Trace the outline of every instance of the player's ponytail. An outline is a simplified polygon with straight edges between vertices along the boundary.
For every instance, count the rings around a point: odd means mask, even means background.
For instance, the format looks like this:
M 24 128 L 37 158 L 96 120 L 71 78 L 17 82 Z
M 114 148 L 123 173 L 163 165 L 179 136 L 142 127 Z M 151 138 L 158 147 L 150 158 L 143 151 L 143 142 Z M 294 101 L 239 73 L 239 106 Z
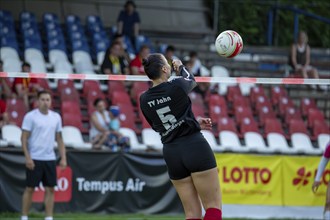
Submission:
M 147 58 L 143 58 L 142 60 L 142 64 L 144 68 L 144 70 L 147 76 L 152 80 L 159 78 L 161 75 L 161 69 L 164 65 L 162 58 L 162 54 L 156 53 L 152 54 L 150 54 Z

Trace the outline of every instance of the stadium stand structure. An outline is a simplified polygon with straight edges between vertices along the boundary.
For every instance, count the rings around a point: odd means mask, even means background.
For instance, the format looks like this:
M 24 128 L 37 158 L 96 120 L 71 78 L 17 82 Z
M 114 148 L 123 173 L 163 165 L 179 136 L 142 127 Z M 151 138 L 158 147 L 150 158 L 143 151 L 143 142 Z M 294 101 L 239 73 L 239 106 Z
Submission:
M 203 97 L 196 93 L 191 93 L 193 111 L 197 117 L 211 117 L 215 125 L 212 132 L 203 132 L 215 150 L 221 151 L 272 153 L 301 153 L 310 154 L 319 153 L 330 134 L 329 128 L 330 108 L 330 103 L 327 92 L 320 90 L 312 90 L 308 87 L 303 85 L 284 87 L 286 86 L 254 85 L 221 84 L 214 87 Z M 77 15 L 66 15 L 63 25 L 55 14 L 46 13 L 42 16 L 42 20 L 40 24 L 32 12 L 22 12 L 17 23 L 19 27 L 16 31 L 14 19 L 9 11 L 0 10 L 1 31 L 1 58 L 4 63 L 4 71 L 11 72 L 19 72 L 22 59 L 31 62 L 33 72 L 44 72 L 79 73 L 94 74 L 99 73 L 99 67 L 106 49 L 110 43 L 110 35 L 100 17 L 90 15 L 85 18 L 86 26 Z M 122 82 L 110 81 L 106 83 L 93 81 L 47 80 L 39 80 L 41 86 L 52 91 L 54 103 L 53 108 L 62 114 L 64 126 L 75 126 L 82 135 L 84 141 L 88 141 L 89 116 L 94 110 L 93 102 L 97 98 L 106 98 L 109 104 L 115 104 L 121 107 L 120 119 L 123 131 L 129 136 L 137 149 L 144 150 L 153 145 L 155 149 L 159 149 L 159 142 L 144 137 L 151 137 L 150 125 L 146 121 L 139 110 L 138 96 L 149 87 L 144 83 L 134 83 L 128 87 Z M 287 56 L 287 51 L 283 49 L 246 47 L 243 55 L 231 60 L 221 58 L 210 48 L 210 44 L 214 39 L 208 35 L 193 35 L 184 39 L 177 34 L 164 34 L 160 31 L 147 30 L 139 39 L 138 46 L 146 43 L 151 46 L 153 52 L 160 50 L 162 45 L 174 44 L 178 50 L 178 56 L 183 57 L 191 50 L 197 50 L 203 62 L 210 70 L 212 76 L 252 76 L 256 77 L 265 76 L 279 77 L 288 76 L 284 62 Z M 7 100 L 8 108 L 11 117 L 19 126 L 26 111 L 22 108 L 16 108 L 12 100 Z M 324 64 L 319 65 L 326 56 L 325 51 L 313 50 L 312 57 L 313 65 L 323 70 L 328 67 Z M 308 141 L 312 145 L 304 150 L 296 148 L 299 144 L 300 139 Z M 251 144 L 251 138 L 258 141 L 259 145 Z M 76 129 L 77 138 L 81 139 Z M 316 62 L 316 58 L 321 61 Z

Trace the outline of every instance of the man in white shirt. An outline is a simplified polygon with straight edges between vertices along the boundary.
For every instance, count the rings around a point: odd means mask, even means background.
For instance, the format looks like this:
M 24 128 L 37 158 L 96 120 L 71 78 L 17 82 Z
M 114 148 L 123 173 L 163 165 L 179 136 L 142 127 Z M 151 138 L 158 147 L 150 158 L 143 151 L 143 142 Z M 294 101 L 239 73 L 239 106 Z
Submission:
M 22 137 L 21 135 L 22 146 L 26 161 L 26 188 L 23 195 L 22 215 L 21 220 L 28 220 L 28 213 L 31 206 L 34 189 L 42 182 L 45 189 L 45 209 L 46 215 L 45 220 L 53 220 L 54 194 L 54 188 L 57 182 L 56 175 L 56 158 L 54 148 L 55 140 L 57 141 L 61 159 L 60 162 L 60 166 L 64 169 L 67 165 L 65 149 L 61 134 L 62 126 L 61 116 L 57 113 L 49 109 L 51 105 L 51 96 L 49 92 L 45 91 L 40 91 L 38 94 L 38 108 L 27 113 L 24 118 L 22 125 Z

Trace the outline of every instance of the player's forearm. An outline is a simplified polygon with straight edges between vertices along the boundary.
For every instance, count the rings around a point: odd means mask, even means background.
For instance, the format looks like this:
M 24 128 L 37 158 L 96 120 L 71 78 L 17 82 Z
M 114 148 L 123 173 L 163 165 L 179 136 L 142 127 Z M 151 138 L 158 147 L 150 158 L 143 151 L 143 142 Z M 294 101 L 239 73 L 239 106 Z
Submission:
M 28 144 L 26 139 L 22 138 L 21 141 L 23 152 L 26 159 L 31 159 L 30 152 L 29 154 L 28 148 Z
M 329 159 L 324 157 L 323 155 L 322 157 L 319 164 L 317 171 L 317 173 L 315 177 L 315 181 L 320 181 L 322 175 L 329 160 Z

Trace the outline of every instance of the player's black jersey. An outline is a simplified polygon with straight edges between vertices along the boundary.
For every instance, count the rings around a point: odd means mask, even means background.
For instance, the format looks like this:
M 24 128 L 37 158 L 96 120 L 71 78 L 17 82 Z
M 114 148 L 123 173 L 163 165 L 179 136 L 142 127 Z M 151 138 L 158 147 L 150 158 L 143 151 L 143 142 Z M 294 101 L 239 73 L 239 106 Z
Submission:
M 175 139 L 175 138 L 188 135 L 200 130 L 200 125 L 196 120 L 192 111 L 191 102 L 188 93 L 197 85 L 192 74 L 191 75 L 183 65 L 179 69 L 181 77 L 160 84 L 151 88 L 142 94 L 140 98 L 140 107 L 145 117 L 153 129 L 161 135 L 161 139 L 163 143 L 168 143 Z

